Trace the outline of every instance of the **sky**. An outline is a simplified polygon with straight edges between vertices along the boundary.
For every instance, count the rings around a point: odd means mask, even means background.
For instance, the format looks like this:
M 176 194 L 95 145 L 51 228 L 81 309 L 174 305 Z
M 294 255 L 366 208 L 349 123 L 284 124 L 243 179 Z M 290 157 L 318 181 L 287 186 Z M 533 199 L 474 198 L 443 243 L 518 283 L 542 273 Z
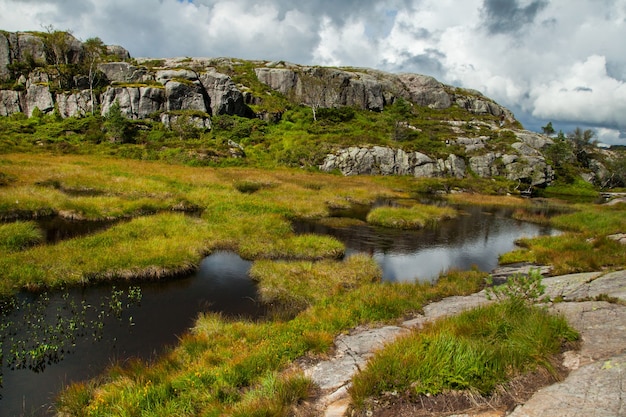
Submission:
M 366 67 L 397 73 L 416 73 L 429 75 L 446 84 L 478 90 L 511 110 L 527 129 L 537 131 L 551 121 L 556 131 L 571 132 L 576 127 L 594 130 L 600 142 L 626 146 L 626 0 L 233 0 L 0 0 L 0 29 L 10 31 L 44 30 L 51 25 L 58 30 L 70 30 L 80 40 L 98 36 L 107 44 L 122 45 L 135 57 L 230 57 L 246 59 L 283 60 L 297 64 Z

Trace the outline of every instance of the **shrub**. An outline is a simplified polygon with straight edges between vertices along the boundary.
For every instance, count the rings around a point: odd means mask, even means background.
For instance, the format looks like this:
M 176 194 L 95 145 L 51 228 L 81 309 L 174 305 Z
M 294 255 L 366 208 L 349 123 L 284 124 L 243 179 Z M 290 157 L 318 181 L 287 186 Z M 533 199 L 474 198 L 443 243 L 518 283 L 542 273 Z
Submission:
M 514 303 L 520 303 L 533 304 L 540 301 L 545 292 L 545 287 L 542 283 L 542 276 L 538 269 L 531 269 L 527 275 L 521 274 L 515 274 L 509 277 L 504 285 L 492 286 L 493 280 L 491 276 L 486 279 L 487 286 L 486 290 L 487 298 L 493 300 L 503 301 L 507 300 Z

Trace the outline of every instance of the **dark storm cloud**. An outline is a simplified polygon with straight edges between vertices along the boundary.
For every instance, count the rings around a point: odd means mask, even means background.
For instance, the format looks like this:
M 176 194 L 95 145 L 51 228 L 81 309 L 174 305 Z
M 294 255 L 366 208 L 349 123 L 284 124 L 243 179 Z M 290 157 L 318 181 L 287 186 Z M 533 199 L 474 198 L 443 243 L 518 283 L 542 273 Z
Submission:
M 483 18 L 488 31 L 492 34 L 499 34 L 514 33 L 518 31 L 528 24 L 533 22 L 539 12 L 545 8 L 548 4 L 548 0 L 536 0 L 522 8 L 517 0 L 485 0 L 482 8 Z

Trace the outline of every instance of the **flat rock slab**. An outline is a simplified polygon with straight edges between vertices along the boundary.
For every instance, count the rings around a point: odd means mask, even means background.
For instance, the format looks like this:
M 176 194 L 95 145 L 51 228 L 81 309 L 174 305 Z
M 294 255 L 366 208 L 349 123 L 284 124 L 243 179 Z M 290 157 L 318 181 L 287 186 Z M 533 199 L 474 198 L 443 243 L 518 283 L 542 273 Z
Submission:
M 590 299 L 604 294 L 613 297 L 621 299 L 626 301 L 626 271 L 619 271 L 606 274 L 598 273 L 587 273 L 573 274 L 543 279 L 543 283 L 546 287 L 546 294 L 552 298 L 561 297 L 565 300 L 570 301 Z
M 340 335 L 335 341 L 336 351 L 332 358 L 328 360 L 320 362 L 310 369 L 305 370 L 305 374 L 310 377 L 323 390 L 335 390 L 347 384 L 355 373 L 360 369 L 373 354 L 374 351 L 383 347 L 385 343 L 392 341 L 401 334 L 409 331 L 404 328 L 396 326 L 386 326 L 381 328 L 369 329 L 362 331 L 356 331 L 351 334 L 345 335 Z
M 516 408 L 509 416 L 514 417 L 607 417 L 626 416 L 624 375 L 626 371 L 626 355 L 622 354 L 608 358 L 605 360 L 586 365 L 572 372 L 563 382 L 551 385 L 540 390 L 525 404 Z
M 594 361 L 602 360 L 615 355 L 626 353 L 626 306 L 604 302 L 572 302 L 570 303 L 560 303 L 553 305 L 552 311 L 563 314 L 570 325 L 580 333 L 582 340 L 581 350 L 577 354 L 581 365 Z

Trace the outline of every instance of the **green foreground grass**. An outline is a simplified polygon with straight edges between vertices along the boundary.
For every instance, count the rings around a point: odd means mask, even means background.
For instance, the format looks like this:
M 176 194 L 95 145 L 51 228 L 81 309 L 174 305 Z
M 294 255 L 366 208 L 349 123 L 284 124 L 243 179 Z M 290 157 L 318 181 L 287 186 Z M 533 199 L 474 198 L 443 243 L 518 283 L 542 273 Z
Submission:
M 380 350 L 368 364 L 366 368 L 354 377 L 350 395 L 356 408 L 363 408 L 367 400 L 394 391 L 405 397 L 415 399 L 422 395 L 435 395 L 453 391 L 468 390 L 472 393 L 487 396 L 493 394 L 497 387 L 505 384 L 514 376 L 541 368 L 556 376 L 556 365 L 552 362 L 561 349 L 563 344 L 576 342 L 578 334 L 569 327 L 563 317 L 549 315 L 545 309 L 523 303 L 509 300 L 465 312 L 453 317 L 442 319 L 410 334 Z

